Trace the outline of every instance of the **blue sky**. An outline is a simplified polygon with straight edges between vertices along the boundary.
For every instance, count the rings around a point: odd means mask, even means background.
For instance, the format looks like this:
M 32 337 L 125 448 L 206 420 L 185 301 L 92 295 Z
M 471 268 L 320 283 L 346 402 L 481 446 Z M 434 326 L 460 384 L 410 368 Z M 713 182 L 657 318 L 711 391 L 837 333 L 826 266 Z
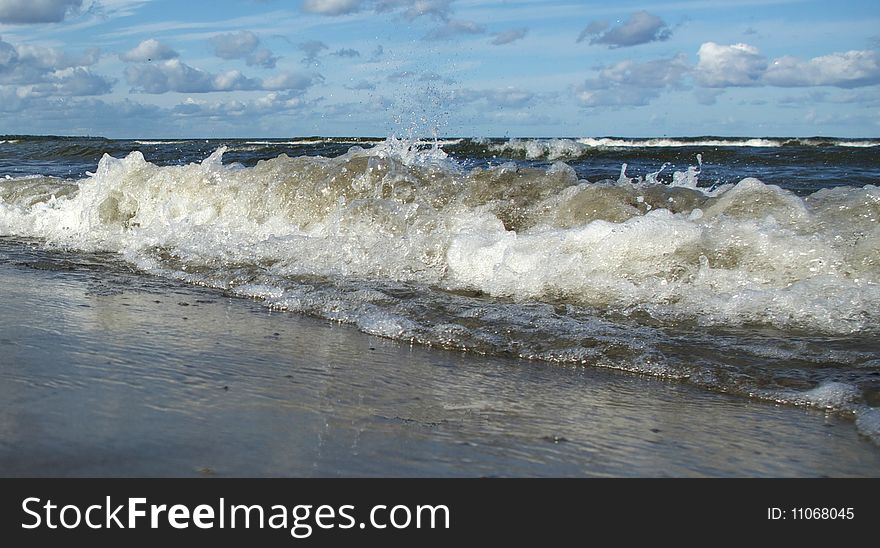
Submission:
M 749 0 L 592 1 L 513 0 L 223 0 L 210 2 L 158 0 L 0 0 L 0 133 L 57 134 L 120 137 L 284 137 L 314 135 L 436 134 L 454 136 L 683 136 L 696 135 L 877 137 L 880 133 L 880 1 Z

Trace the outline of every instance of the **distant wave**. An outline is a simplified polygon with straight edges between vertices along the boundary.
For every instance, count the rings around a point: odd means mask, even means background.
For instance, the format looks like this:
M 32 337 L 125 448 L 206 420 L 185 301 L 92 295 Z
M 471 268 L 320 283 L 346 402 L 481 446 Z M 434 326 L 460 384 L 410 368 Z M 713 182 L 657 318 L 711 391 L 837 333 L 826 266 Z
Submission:
M 182 140 L 160 141 L 155 141 L 137 140 L 133 142 L 140 145 L 149 146 L 164 145 L 175 144 L 179 144 L 188 141 Z
M 733 147 L 772 148 L 793 146 L 814 147 L 837 147 L 864 148 L 880 146 L 880 140 L 856 140 L 815 138 L 803 139 L 775 138 L 660 138 L 638 139 L 608 138 L 590 138 L 564 139 L 554 138 L 552 139 L 512 139 L 500 142 L 493 140 L 474 141 L 497 153 L 511 153 L 523 155 L 526 159 L 557 159 L 574 158 L 586 155 L 596 150 L 650 148 L 654 149 L 692 147 Z

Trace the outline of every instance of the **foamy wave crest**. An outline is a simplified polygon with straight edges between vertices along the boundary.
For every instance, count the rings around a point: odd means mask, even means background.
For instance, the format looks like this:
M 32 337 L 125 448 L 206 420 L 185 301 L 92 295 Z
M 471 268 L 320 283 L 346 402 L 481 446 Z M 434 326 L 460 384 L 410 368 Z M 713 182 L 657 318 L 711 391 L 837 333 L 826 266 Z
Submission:
M 501 154 L 519 154 L 528 159 L 547 159 L 552 160 L 580 158 L 597 149 L 666 148 L 701 147 L 730 147 L 773 148 L 785 146 L 802 146 L 807 147 L 830 146 L 861 148 L 880 146 L 880 141 L 868 140 L 811 138 L 805 139 L 777 138 L 661 138 L 639 139 L 611 138 L 547 139 L 512 139 L 506 142 L 489 144 L 489 150 Z
M 592 183 L 580 179 L 564 162 L 542 169 L 505 165 L 467 170 L 436 147 L 391 139 L 367 150 L 356 147 L 338 158 L 279 156 L 250 168 L 222 164 L 223 147 L 198 164 L 160 167 L 150 163 L 137 151 L 121 159 L 104 156 L 94 174 L 76 183 L 48 178 L 0 180 L 0 234 L 36 237 L 55 245 L 119 252 L 144 269 L 259 295 L 278 307 L 303 309 L 332 318 L 334 298 L 340 319 L 372 325 L 366 330 L 395 337 L 425 327 L 380 305 L 386 297 L 374 292 L 322 295 L 321 307 L 310 303 L 315 291 L 303 295 L 304 280 L 369 280 L 485 295 L 515 303 L 586 307 L 606 315 L 719 326 L 756 324 L 840 334 L 877 330 L 880 321 L 880 189 L 873 186 L 824 190 L 803 198 L 751 178 L 710 193 L 696 188 L 695 181 L 677 186 L 627 181 Z M 369 321 L 350 311 L 366 307 L 376 312 Z
M 169 141 L 154 141 L 140 140 L 136 140 L 135 143 L 139 145 L 148 146 L 164 145 L 168 145 L 179 144 L 186 141 L 175 140 Z

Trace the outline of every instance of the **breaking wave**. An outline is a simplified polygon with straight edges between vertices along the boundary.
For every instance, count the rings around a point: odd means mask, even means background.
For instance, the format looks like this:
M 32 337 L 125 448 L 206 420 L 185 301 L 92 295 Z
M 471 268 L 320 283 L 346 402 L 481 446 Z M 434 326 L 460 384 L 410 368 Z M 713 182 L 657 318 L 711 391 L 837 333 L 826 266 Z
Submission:
M 105 154 L 94 173 L 79 181 L 40 176 L 0 180 L 0 236 L 38 238 L 53 246 L 118 253 L 143 270 L 264 300 L 269 306 L 351 323 L 368 333 L 444 347 L 570 363 L 585 363 L 686 380 L 705 386 L 777 400 L 840 408 L 869 397 L 857 369 L 868 374 L 878 368 L 874 350 L 832 341 L 853 334 L 876 336 L 880 322 L 880 189 L 876 186 L 828 188 L 803 197 L 753 178 L 711 188 L 698 188 L 699 166 L 675 173 L 671 184 L 659 184 L 655 175 L 633 180 L 622 170 L 617 180 L 585 181 L 563 161 L 544 167 L 523 167 L 512 163 L 469 169 L 435 146 L 390 139 L 368 149 L 356 146 L 338 157 L 280 155 L 249 166 L 222 163 L 225 146 L 197 164 L 162 166 L 147 162 L 139 151 L 118 159 Z M 747 356 L 752 363 L 791 362 L 809 373 L 756 375 L 730 368 L 731 356 Z M 845 363 L 839 375 L 810 376 L 818 363 Z M 821 334 L 820 338 L 778 337 L 779 332 Z

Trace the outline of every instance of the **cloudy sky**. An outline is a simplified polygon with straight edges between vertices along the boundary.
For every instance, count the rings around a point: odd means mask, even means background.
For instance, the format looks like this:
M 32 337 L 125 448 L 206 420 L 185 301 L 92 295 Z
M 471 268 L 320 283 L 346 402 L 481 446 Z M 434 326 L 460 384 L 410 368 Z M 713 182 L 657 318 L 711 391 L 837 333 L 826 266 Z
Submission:
M 679 136 L 696 135 L 877 137 L 880 133 L 880 3 L 876 0 L 662 0 L 653 2 L 558 0 L 0 0 L 0 134 L 101 135 L 111 137 L 282 137 L 316 135 L 384 135 L 407 133 L 471 136 Z

